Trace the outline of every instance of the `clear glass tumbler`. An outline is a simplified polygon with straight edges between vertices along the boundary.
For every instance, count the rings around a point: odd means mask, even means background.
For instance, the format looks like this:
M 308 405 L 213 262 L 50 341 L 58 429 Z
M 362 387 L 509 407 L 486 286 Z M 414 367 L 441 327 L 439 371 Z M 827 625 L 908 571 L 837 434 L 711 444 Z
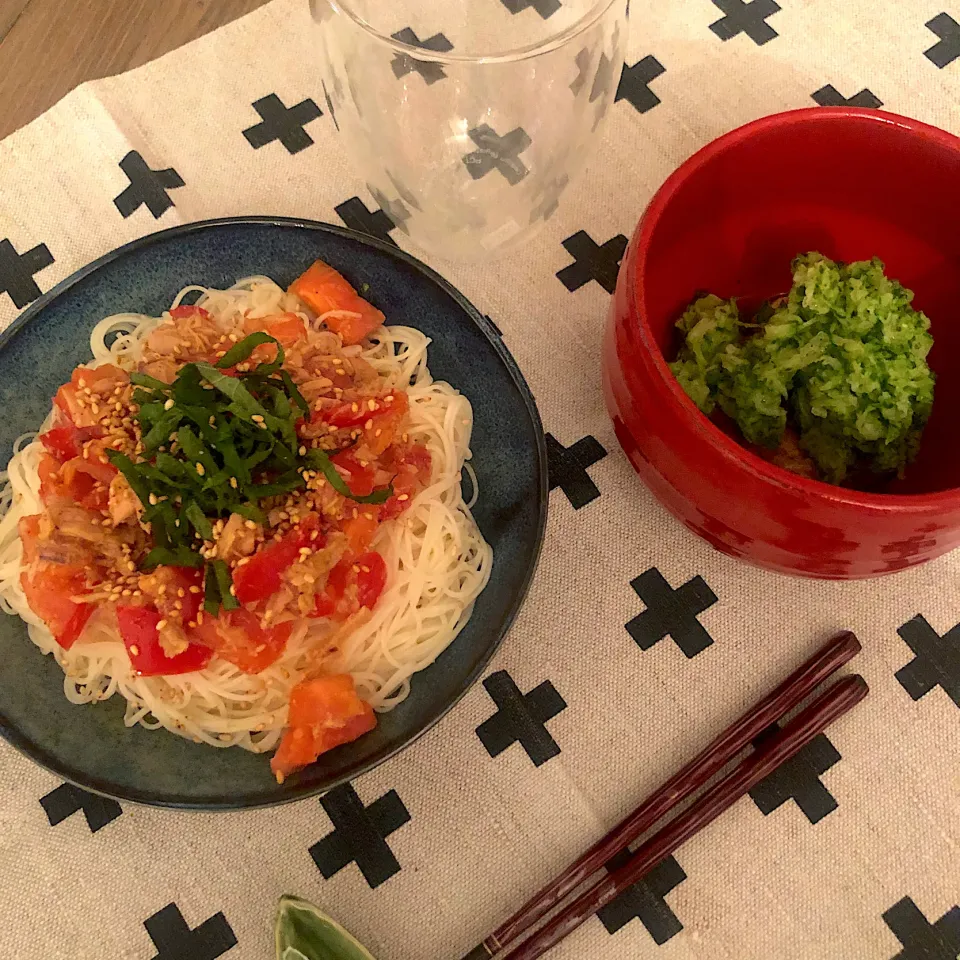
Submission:
M 320 25 L 321 70 L 325 96 L 345 147 L 377 203 L 416 245 L 445 259 L 474 260 L 495 255 L 525 239 L 556 211 L 561 197 L 587 159 L 601 123 L 615 96 L 623 60 L 628 0 L 310 0 L 314 18 Z

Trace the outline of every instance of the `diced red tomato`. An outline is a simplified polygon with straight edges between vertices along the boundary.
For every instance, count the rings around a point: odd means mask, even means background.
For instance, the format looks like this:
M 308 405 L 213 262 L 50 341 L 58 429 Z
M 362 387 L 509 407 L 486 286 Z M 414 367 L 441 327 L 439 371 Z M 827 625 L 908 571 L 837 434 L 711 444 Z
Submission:
M 86 473 L 108 486 L 118 472 L 117 468 L 110 463 L 104 454 L 105 447 L 102 440 L 93 440 L 88 442 L 86 457 L 80 456 L 67 461 L 61 469 L 61 476 L 66 484 L 70 485 L 76 472 Z
M 409 410 L 409 403 L 407 394 L 402 391 L 387 395 L 394 397 L 393 401 L 387 403 L 378 416 L 373 416 L 364 422 L 364 446 L 375 456 L 382 454 L 394 441 L 401 428 Z
M 337 610 L 337 604 L 332 596 L 330 588 L 328 584 L 328 588 L 323 592 L 317 593 L 315 597 L 315 609 L 311 616 L 314 618 L 333 618 Z
M 71 424 L 63 423 L 40 435 L 39 439 L 48 453 L 54 457 L 59 463 L 63 463 L 74 458 L 81 456 L 82 450 L 82 442 L 78 430 Z
M 61 386 L 54 398 L 55 403 L 78 428 L 95 428 L 98 422 L 98 417 L 94 415 L 89 404 L 80 405 L 79 394 L 84 387 L 94 388 L 103 381 L 119 384 L 129 382 L 129 377 L 125 372 L 110 364 L 105 364 L 94 368 L 78 367 L 74 370 L 70 382 Z
M 373 492 L 376 470 L 372 463 L 359 461 L 350 448 L 337 453 L 329 458 L 343 476 L 347 486 L 355 496 L 367 496 Z
M 185 624 L 195 621 L 203 600 L 203 569 L 159 565 L 149 574 L 140 577 L 139 584 L 142 593 L 158 610 L 161 616 L 174 616 Z
M 351 567 L 350 562 L 344 559 L 331 569 L 324 590 L 316 594 L 315 603 L 314 617 L 328 617 L 334 619 L 345 619 L 349 614 L 344 598 L 348 583 L 348 577 Z
M 41 482 L 40 491 L 41 500 L 46 504 L 57 498 L 68 499 L 90 510 L 101 511 L 107 508 L 109 500 L 109 484 L 112 473 L 101 475 L 100 469 L 81 457 L 71 460 L 61 466 L 52 456 L 46 455 L 40 459 L 38 471 Z
M 319 517 L 315 514 L 310 514 L 282 539 L 265 544 L 244 564 L 233 571 L 233 580 L 237 599 L 243 604 L 256 603 L 267 599 L 280 589 L 282 573 L 298 559 L 300 549 L 309 545 L 322 545 L 320 538 L 311 539 L 311 535 L 319 530 Z
M 117 471 L 110 465 L 105 465 L 81 458 L 76 458 L 65 463 L 60 469 L 57 490 L 58 495 L 68 498 L 90 510 L 102 511 L 107 509 L 109 501 L 109 484 Z
M 380 523 L 380 508 L 372 505 L 356 506 L 358 516 L 349 518 L 343 522 L 342 529 L 348 540 L 348 553 L 355 556 L 365 552 L 373 540 Z
M 39 549 L 38 545 L 41 515 L 22 516 L 18 523 L 18 533 L 21 541 L 23 552 L 23 558 L 22 562 L 24 566 L 31 566 L 39 557 Z
M 314 617 L 328 617 L 335 620 L 344 620 L 362 608 L 372 609 L 378 600 L 386 584 L 387 574 L 385 561 L 379 553 L 369 552 L 353 558 L 345 558 L 331 570 L 324 590 L 316 594 Z
M 261 318 L 247 318 L 244 323 L 244 329 L 247 334 L 259 331 L 263 331 L 277 340 L 285 347 L 290 347 L 306 337 L 306 328 L 304 322 L 297 314 L 288 312 L 282 314 Z
M 278 749 L 271 760 L 271 768 L 281 784 L 285 777 L 315 761 L 321 754 L 337 746 L 353 741 L 376 727 L 376 719 L 372 708 L 358 696 L 352 676 L 345 674 L 323 676 L 297 684 L 291 692 L 287 727 Z
M 22 572 L 20 580 L 22 589 L 32 610 L 44 621 L 61 647 L 68 650 L 75 643 L 95 608 L 94 604 L 73 602 L 72 597 L 89 593 L 84 568 L 63 564 L 39 562 L 32 573 Z
M 232 611 L 222 611 L 217 619 L 206 615 L 191 635 L 214 651 L 217 656 L 232 663 L 244 673 L 257 674 L 276 661 L 283 653 L 290 636 L 292 625 L 289 621 L 265 630 L 256 615 L 241 607 Z
M 203 308 L 195 305 L 180 305 L 168 311 L 174 320 L 186 319 L 194 316 L 198 316 L 204 319 L 208 319 L 211 315 Z
M 161 619 L 161 613 L 154 606 L 117 606 L 117 618 L 122 639 L 135 672 L 140 676 L 157 676 L 181 674 L 200 670 L 212 659 L 213 651 L 200 643 L 190 643 L 185 651 L 171 657 L 166 655 L 160 644 L 158 626 Z
M 334 403 L 314 412 L 311 417 L 312 422 L 321 421 L 340 428 L 346 428 L 358 426 L 369 416 L 361 406 L 361 400 L 351 403 Z
M 299 297 L 315 312 L 321 316 L 331 311 L 343 311 L 345 315 L 328 317 L 324 321 L 329 329 L 340 335 L 346 345 L 358 343 L 385 321 L 383 313 L 359 296 L 347 280 L 329 265 L 317 260 L 289 287 L 290 291 Z
M 402 390 L 378 397 L 358 397 L 354 400 L 340 402 L 332 401 L 312 415 L 312 422 L 321 421 L 340 428 L 347 428 L 360 426 L 370 419 L 376 419 L 390 413 L 399 403 L 403 403 L 403 409 L 407 410 L 406 395 Z
M 43 455 L 40 460 L 38 467 L 38 473 L 40 480 L 40 498 L 45 505 L 58 494 L 59 486 L 59 464 L 51 455 Z
M 387 573 L 385 562 L 382 556 L 376 551 L 359 556 L 353 565 L 360 568 L 357 578 L 357 599 L 360 607 L 372 609 L 382 593 L 386 583 Z
M 395 463 L 396 471 L 392 484 L 394 491 L 394 495 L 381 506 L 381 521 L 395 519 L 408 508 L 417 492 L 429 483 L 432 461 L 430 451 L 422 444 L 414 443 L 408 445 L 400 451 Z

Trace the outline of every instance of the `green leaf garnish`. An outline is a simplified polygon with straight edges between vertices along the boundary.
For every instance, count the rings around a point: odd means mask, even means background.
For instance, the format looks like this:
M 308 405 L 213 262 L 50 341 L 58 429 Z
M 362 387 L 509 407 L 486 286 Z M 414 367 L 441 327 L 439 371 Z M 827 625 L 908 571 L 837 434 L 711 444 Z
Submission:
M 231 590 L 232 586 L 232 578 L 228 567 L 222 559 L 216 559 L 208 564 L 208 569 L 212 568 L 216 579 L 221 604 L 225 610 L 235 610 L 241 605 Z
M 203 540 L 209 541 L 213 541 L 213 532 L 212 525 L 196 502 L 194 501 L 185 508 L 184 513 L 186 517 Z
M 140 372 L 131 372 L 129 376 L 130 382 L 137 386 L 150 388 L 152 390 L 166 391 L 171 385 L 156 378 Z
M 280 898 L 275 923 L 275 940 L 276 960 L 360 960 L 374 960 L 373 956 L 346 930 L 312 904 L 295 896 L 285 895 Z
M 277 348 L 277 359 L 278 367 L 284 363 L 285 355 L 282 345 L 273 337 L 263 332 L 255 332 L 237 343 L 215 364 L 218 369 L 226 369 L 246 361 L 257 347 L 272 342 Z
M 306 458 L 308 464 L 311 468 L 321 471 L 330 484 L 338 493 L 359 503 L 368 504 L 381 504 L 387 501 L 393 494 L 393 485 L 373 491 L 370 495 L 361 496 L 353 494 L 342 476 L 327 454 L 321 450 L 317 449 L 308 451 Z
M 204 585 L 204 610 L 215 617 L 219 612 L 221 600 L 217 575 L 213 563 L 208 563 L 205 568 Z
M 203 559 L 200 554 L 186 547 L 179 547 L 175 549 L 160 547 L 154 547 L 148 554 L 143 564 L 144 569 L 152 569 L 159 565 L 179 566 L 197 568 L 203 566 Z
M 138 462 L 115 451 L 107 451 L 108 458 L 126 479 L 143 506 L 143 521 L 150 524 L 155 545 L 143 565 L 148 570 L 160 564 L 204 568 L 204 609 L 212 615 L 240 606 L 230 591 L 232 584 L 229 567 L 221 560 L 204 561 L 199 552 L 202 542 L 214 540 L 214 522 L 236 513 L 259 524 L 266 524 L 266 511 L 260 503 L 307 487 L 302 473 L 307 469 L 320 470 L 338 493 L 359 503 L 382 504 L 393 494 L 392 486 L 356 497 L 323 450 L 311 450 L 303 457 L 296 427 L 301 418 L 309 415 L 311 409 L 287 371 L 280 368 L 286 356 L 280 342 L 265 333 L 253 333 L 233 346 L 215 365 L 202 362 L 184 364 L 171 384 L 145 374 L 131 374 L 144 450 Z M 277 360 L 231 376 L 223 371 L 247 361 L 258 346 L 269 343 L 277 345 Z

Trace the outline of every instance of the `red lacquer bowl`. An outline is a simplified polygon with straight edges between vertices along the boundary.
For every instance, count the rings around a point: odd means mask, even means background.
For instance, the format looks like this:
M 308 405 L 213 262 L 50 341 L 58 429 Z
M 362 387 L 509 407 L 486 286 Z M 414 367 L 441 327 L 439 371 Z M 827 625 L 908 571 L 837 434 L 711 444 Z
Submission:
M 734 131 L 707 146 L 676 171 L 657 193 L 641 220 L 625 256 L 611 310 L 604 350 L 604 382 L 607 404 L 621 444 L 641 477 L 670 512 L 720 551 L 770 569 L 810 577 L 850 579 L 884 574 L 929 560 L 960 545 L 960 159 L 960 139 L 919 122 L 872 110 L 816 108 L 768 117 Z M 920 455 L 903 480 L 893 481 L 880 493 L 862 493 L 800 478 L 755 456 L 702 415 L 677 384 L 666 364 L 679 346 L 673 322 L 699 291 L 742 297 L 748 306 L 789 290 L 793 256 L 813 250 L 846 262 L 879 255 L 889 273 L 917 294 L 913 305 L 930 316 L 935 344 L 929 359 L 938 376 L 933 414 L 926 430 Z

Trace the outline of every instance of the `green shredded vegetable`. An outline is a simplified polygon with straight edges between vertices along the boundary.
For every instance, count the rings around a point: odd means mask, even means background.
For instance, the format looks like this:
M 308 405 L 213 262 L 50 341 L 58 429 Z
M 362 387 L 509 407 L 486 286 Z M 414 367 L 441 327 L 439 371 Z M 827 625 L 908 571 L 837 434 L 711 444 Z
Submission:
M 214 537 L 213 523 L 234 513 L 263 524 L 265 517 L 259 502 L 305 488 L 304 470 L 320 470 L 338 492 L 359 503 L 382 504 L 393 494 L 391 486 L 365 496 L 354 495 L 323 450 L 309 450 L 301 457 L 296 423 L 310 408 L 286 371 L 279 368 L 284 359 L 283 345 L 265 333 L 253 333 L 233 346 L 215 366 L 203 362 L 184 365 L 171 385 L 141 373 L 132 374 L 144 450 L 138 461 L 116 451 L 106 451 L 110 460 L 124 476 L 144 508 L 143 519 L 151 524 L 155 545 L 143 563 L 146 570 L 162 564 L 205 568 L 205 608 L 210 612 L 237 607 L 228 566 L 219 560 L 204 563 L 199 550 Z M 277 345 L 277 360 L 229 375 L 222 370 L 246 362 L 258 346 L 269 343 Z
M 885 275 L 883 263 L 877 259 L 843 265 L 812 252 L 793 261 L 793 288 L 782 303 L 769 305 L 751 325 L 740 320 L 736 303 L 712 295 L 698 299 L 677 323 L 685 341 L 671 367 L 681 386 L 704 413 L 711 414 L 717 405 L 737 423 L 746 441 L 775 450 L 780 445 L 789 420 L 798 431 L 801 448 L 813 459 L 823 480 L 841 485 L 854 469 L 901 475 L 916 454 L 933 402 L 935 377 L 925 360 L 932 346 L 928 317 L 912 308 L 913 293 Z

